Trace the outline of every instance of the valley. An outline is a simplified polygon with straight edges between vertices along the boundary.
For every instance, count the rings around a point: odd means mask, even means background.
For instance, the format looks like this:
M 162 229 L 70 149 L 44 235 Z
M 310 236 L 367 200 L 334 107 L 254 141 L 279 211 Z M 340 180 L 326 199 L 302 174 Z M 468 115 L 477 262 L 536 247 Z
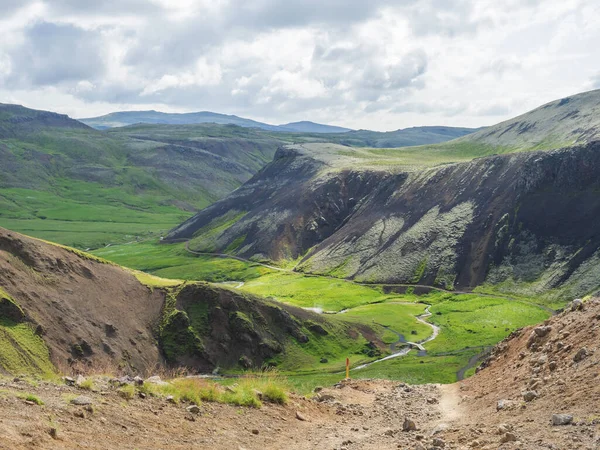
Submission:
M 389 415 L 381 414 L 380 399 L 395 398 L 403 413 L 417 417 L 428 431 L 448 421 L 457 425 L 444 436 L 459 443 L 483 438 L 461 428 L 456 388 L 481 393 L 460 399 L 474 418 L 492 381 L 485 373 L 504 373 L 514 361 L 498 367 L 498 358 L 510 344 L 522 347 L 525 327 L 565 321 L 565 306 L 577 314 L 597 304 L 600 243 L 594 220 L 600 211 L 599 185 L 600 151 L 594 123 L 585 131 L 570 122 L 577 115 L 594 121 L 600 90 L 551 103 L 513 120 L 442 143 L 427 143 L 433 130 L 424 126 L 421 146 L 385 149 L 362 145 L 375 138 L 362 132 L 318 133 L 286 132 L 224 124 L 141 124 L 95 130 L 65 116 L 6 105 L 0 121 L 3 180 L 0 189 L 0 373 L 19 381 L 1 381 L 0 395 L 12 409 L 20 399 L 41 407 L 33 398 L 46 397 L 65 426 L 64 440 L 76 435 L 63 401 L 47 393 L 53 389 L 68 396 L 82 389 L 106 397 L 101 409 L 113 416 L 120 397 L 132 415 L 142 417 L 140 399 L 167 413 L 166 424 L 180 423 L 182 408 L 203 407 L 227 423 L 233 408 L 260 408 L 284 416 L 310 414 L 324 427 L 333 426 L 358 397 L 379 435 L 396 436 L 399 443 L 414 445 L 412 434 L 387 433 Z M 382 442 L 371 433 L 363 433 L 354 448 L 375 448 Z M 159 374 L 169 380 L 155 388 L 132 377 Z M 430 414 L 404 397 L 411 391 L 430 406 Z M 61 379 L 60 374 L 89 377 L 83 385 Z M 320 442 L 330 442 L 331 435 L 311 435 Z M 349 362 L 351 381 L 341 382 Z M 31 434 L 44 443 L 48 438 L 45 432 Z M 249 427 L 259 417 L 248 413 Z M 550 344 L 530 351 L 551 351 Z M 558 383 L 550 373 L 544 383 Z M 228 446 L 215 437 L 216 448 Z M 196 423 L 195 411 L 186 420 Z

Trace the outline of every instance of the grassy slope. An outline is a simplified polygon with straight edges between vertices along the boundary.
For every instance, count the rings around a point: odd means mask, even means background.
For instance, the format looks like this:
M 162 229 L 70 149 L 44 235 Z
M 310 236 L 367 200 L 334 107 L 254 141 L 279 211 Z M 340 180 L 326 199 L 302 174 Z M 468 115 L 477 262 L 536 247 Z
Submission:
M 179 127 L 141 126 L 107 132 L 90 129 L 64 116 L 0 104 L 0 226 L 80 248 L 95 248 L 113 242 L 127 242 L 143 236 L 161 234 L 189 217 L 195 210 L 203 208 L 235 189 L 270 161 L 277 147 L 285 141 L 237 127 L 205 125 Z
M 431 329 L 415 320 L 415 316 L 423 313 L 426 304 L 431 305 L 432 316 L 429 320 L 442 328 L 437 339 L 424 345 L 429 355 L 420 357 L 413 353 L 406 357 L 389 360 L 352 373 L 354 377 L 382 377 L 414 382 L 451 382 L 456 380 L 456 372 L 467 364 L 470 358 L 482 351 L 482 346 L 495 344 L 517 328 L 542 321 L 548 317 L 548 312 L 529 303 L 481 296 L 476 294 L 462 295 L 435 293 L 423 296 L 411 295 L 384 294 L 380 289 L 329 278 L 273 271 L 253 264 L 230 259 L 194 256 L 184 251 L 183 244 L 162 245 L 149 242 L 98 250 L 93 253 L 118 263 L 159 275 L 192 280 L 198 276 L 211 277 L 216 281 L 244 281 L 243 290 L 297 306 L 334 311 L 350 308 L 346 313 L 326 316 L 340 327 L 347 321 L 373 326 L 373 321 L 405 335 L 408 340 L 418 341 L 430 335 Z M 286 350 L 286 357 L 277 361 L 279 368 L 298 389 L 309 389 L 317 384 L 337 380 L 343 370 L 345 357 L 349 355 L 354 366 L 366 359 L 362 351 L 365 341 L 348 341 L 342 331 L 332 338 L 312 339 L 308 347 L 293 342 Z M 398 337 L 383 328 L 375 327 L 385 342 L 393 343 Z M 326 365 L 317 361 L 322 356 L 329 358 Z
M 0 317 L 0 372 L 12 374 L 28 374 L 49 375 L 54 373 L 54 368 L 51 362 L 48 349 L 40 336 L 36 335 L 30 324 L 26 322 L 13 320 L 7 317 Z M 9 294 L 0 288 L 0 303 L 9 303 L 16 304 Z

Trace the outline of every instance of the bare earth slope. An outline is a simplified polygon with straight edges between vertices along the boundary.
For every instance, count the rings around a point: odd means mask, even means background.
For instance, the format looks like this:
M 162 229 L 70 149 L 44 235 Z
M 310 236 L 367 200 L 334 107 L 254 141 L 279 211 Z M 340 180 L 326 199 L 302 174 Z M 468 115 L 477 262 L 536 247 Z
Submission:
M 600 356 L 600 300 L 595 299 L 585 303 L 581 309 L 569 307 L 566 311 L 539 326 L 524 329 L 497 346 L 487 367 L 471 378 L 460 384 L 461 407 L 466 415 L 463 421 L 472 424 L 472 429 L 461 428 L 451 436 L 459 441 L 468 442 L 476 448 L 497 448 L 500 439 L 504 433 L 499 433 L 498 427 L 504 423 L 521 444 L 505 444 L 504 448 L 547 449 L 598 449 L 600 444 L 600 384 L 598 380 Z M 569 425 L 551 425 L 554 414 L 562 414 L 573 417 Z M 527 394 L 535 398 L 528 400 Z
M 52 361 L 62 366 L 66 365 L 69 358 L 83 358 L 98 365 L 111 361 L 110 366 L 114 366 L 120 362 L 141 371 L 151 369 L 161 362 L 161 358 L 152 333 L 164 303 L 164 294 L 157 290 L 153 292 L 142 284 L 130 273 L 117 266 L 87 259 L 68 250 L 33 239 L 0 228 L 0 286 L 16 301 L 34 327 L 40 325 L 40 331 L 49 349 Z

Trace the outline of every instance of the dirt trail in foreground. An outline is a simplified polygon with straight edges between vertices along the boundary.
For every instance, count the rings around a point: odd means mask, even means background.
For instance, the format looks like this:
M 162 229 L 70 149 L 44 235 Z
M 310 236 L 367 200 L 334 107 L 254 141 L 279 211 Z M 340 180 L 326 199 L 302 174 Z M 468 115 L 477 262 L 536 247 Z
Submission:
M 186 411 L 184 404 L 174 405 L 163 399 L 155 398 L 124 400 L 113 390 L 103 395 L 81 391 L 74 387 L 53 385 L 43 383 L 36 387 L 22 382 L 5 382 L 0 384 L 0 449 L 107 449 L 315 449 L 357 449 L 418 448 L 420 441 L 429 449 L 432 441 L 431 433 L 439 425 L 443 415 L 440 409 L 440 391 L 436 385 L 412 386 L 390 381 L 352 381 L 323 390 L 312 400 L 293 395 L 288 406 L 264 405 L 260 410 L 209 403 L 202 404 L 200 414 L 192 414 Z M 69 399 L 82 393 L 94 401 L 94 412 L 90 413 L 82 407 L 69 404 Z M 26 392 L 37 395 L 46 402 L 45 406 L 29 405 L 14 394 Z M 413 420 L 419 431 L 402 431 L 405 418 Z M 58 428 L 58 440 L 50 436 L 50 427 Z M 297 413 L 305 420 L 299 420 Z

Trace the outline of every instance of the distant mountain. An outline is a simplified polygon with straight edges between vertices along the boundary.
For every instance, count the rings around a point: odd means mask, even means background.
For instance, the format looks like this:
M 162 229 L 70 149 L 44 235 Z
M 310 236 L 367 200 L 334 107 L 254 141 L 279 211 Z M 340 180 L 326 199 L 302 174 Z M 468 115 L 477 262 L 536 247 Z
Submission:
M 325 125 L 312 122 L 308 121 L 299 121 L 278 126 L 282 131 L 286 131 L 308 133 L 343 133 L 348 132 L 353 130 L 346 128 L 342 127 Z
M 86 125 L 65 115 L 52 112 L 29 109 L 20 105 L 0 103 L 0 139 L 17 136 L 25 133 L 32 132 L 41 128 L 50 127 L 56 128 L 89 129 Z
M 150 124 L 173 124 L 177 125 L 206 123 L 223 124 L 231 124 L 249 128 L 257 128 L 269 131 L 318 133 L 339 133 L 351 130 L 344 128 L 314 123 L 306 121 L 277 126 L 231 115 L 220 114 L 206 111 L 189 113 L 166 113 L 150 110 L 152 111 L 127 111 L 111 113 L 100 117 L 79 119 L 80 121 L 96 129 L 106 129 L 143 123 Z
M 422 127 L 414 127 L 388 132 L 378 132 L 367 130 L 361 130 L 349 131 L 342 134 L 329 134 L 321 137 L 328 141 L 351 146 L 362 147 L 385 148 L 394 148 L 421 145 L 435 144 L 444 142 L 468 135 L 481 129 L 457 127 L 433 126 L 426 126 Z

